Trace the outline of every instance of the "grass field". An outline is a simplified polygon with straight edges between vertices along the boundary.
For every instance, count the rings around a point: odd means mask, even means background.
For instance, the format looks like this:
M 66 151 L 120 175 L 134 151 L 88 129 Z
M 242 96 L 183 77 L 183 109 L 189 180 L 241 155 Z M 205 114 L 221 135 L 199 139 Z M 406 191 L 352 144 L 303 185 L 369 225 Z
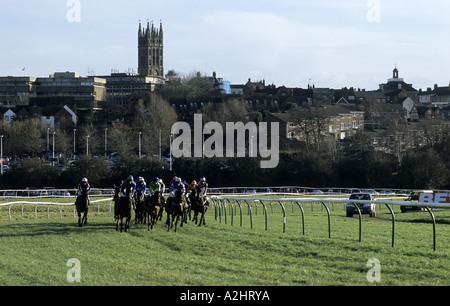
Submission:
M 145 225 L 132 225 L 130 233 L 119 233 L 114 230 L 114 221 L 107 204 L 97 214 L 97 206 L 92 206 L 88 225 L 80 229 L 77 225 L 77 220 L 73 218 L 73 207 L 66 207 L 62 209 L 63 219 L 59 207 L 51 207 L 48 217 L 46 206 L 39 208 L 36 215 L 34 206 L 25 206 L 23 216 L 19 205 L 13 208 L 14 212 L 10 222 L 7 208 L 3 207 L 0 212 L 0 285 L 78 285 L 91 286 L 96 285 L 235 286 L 358 285 L 429 285 L 450 286 L 450 210 L 436 210 L 437 250 L 433 252 L 432 228 L 431 219 L 426 212 L 397 214 L 395 248 L 391 247 L 391 226 L 389 210 L 379 208 L 377 218 L 362 217 L 362 243 L 358 239 L 359 222 L 357 218 L 346 218 L 343 204 L 331 206 L 331 238 L 328 238 L 328 221 L 326 211 L 319 205 L 305 204 L 305 235 L 302 234 L 301 214 L 297 207 L 286 206 L 286 230 L 283 234 L 283 214 L 279 205 L 274 205 L 268 211 L 268 227 L 265 231 L 265 217 L 261 206 L 252 210 L 253 224 L 251 229 L 248 211 L 244 209 L 242 227 L 240 223 L 239 213 L 233 217 L 233 226 L 231 216 L 215 220 L 214 208 L 209 209 L 206 227 L 198 227 L 190 222 L 176 233 L 167 229 L 163 222 L 156 225 L 152 232 L 148 232 Z M 72 266 L 67 266 L 67 261 L 72 258 L 78 259 L 81 265 L 79 283 L 69 283 L 66 277 Z M 379 259 L 381 282 L 368 282 L 367 275 L 372 266 L 367 265 L 368 260 L 373 258 Z

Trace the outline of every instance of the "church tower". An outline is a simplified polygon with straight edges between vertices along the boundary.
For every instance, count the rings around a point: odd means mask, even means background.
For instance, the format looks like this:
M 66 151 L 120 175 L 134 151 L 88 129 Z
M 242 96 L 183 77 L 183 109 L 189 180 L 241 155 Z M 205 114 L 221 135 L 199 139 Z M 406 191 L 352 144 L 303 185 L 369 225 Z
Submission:
M 159 29 L 155 28 L 152 22 L 151 27 L 148 21 L 147 22 L 147 28 L 142 29 L 141 23 L 139 23 L 138 38 L 138 71 L 139 75 L 144 76 L 155 76 L 164 77 L 163 52 L 163 29 L 161 21 Z

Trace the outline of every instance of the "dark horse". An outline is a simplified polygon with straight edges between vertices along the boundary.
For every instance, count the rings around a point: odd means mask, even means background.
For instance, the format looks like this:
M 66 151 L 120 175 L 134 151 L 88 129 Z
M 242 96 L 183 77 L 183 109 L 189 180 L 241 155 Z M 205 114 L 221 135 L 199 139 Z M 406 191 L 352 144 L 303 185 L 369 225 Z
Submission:
M 168 226 L 168 231 L 170 231 L 170 229 L 174 227 L 174 220 L 176 216 L 175 227 L 174 229 L 176 233 L 177 228 L 177 225 L 181 216 L 182 220 L 183 220 L 184 209 L 184 205 L 183 201 L 182 192 L 181 190 L 176 190 L 175 193 L 175 197 L 170 198 L 167 200 L 165 209 L 167 214 L 167 219 L 166 223 Z M 181 222 L 180 224 L 181 228 L 183 226 L 183 222 Z
M 205 223 L 205 214 L 209 206 L 207 202 L 206 203 L 206 198 L 199 192 L 197 190 L 195 195 L 191 196 L 191 208 L 194 212 L 194 216 L 192 221 L 196 223 L 195 224 L 199 223 L 198 226 L 202 226 L 201 225 L 203 221 L 203 225 L 207 225 Z M 198 216 L 199 212 L 201 215 L 199 222 L 198 220 Z
M 119 199 L 119 202 L 117 206 L 117 212 L 116 231 L 118 231 L 119 225 L 119 219 L 120 221 L 120 232 L 122 232 L 123 226 L 123 218 L 126 218 L 125 231 L 126 233 L 130 227 L 133 209 L 133 186 L 127 186 L 126 189 L 126 196 Z
M 89 209 L 89 201 L 87 193 L 84 189 L 81 195 L 78 196 L 75 203 L 78 214 L 79 219 L 77 224 L 81 227 L 87 224 L 87 217 Z M 83 213 L 84 213 L 83 217 L 81 217 L 82 212 Z
M 135 211 L 135 224 L 144 224 L 145 222 L 145 213 L 144 206 L 145 196 L 141 189 L 140 190 L 136 192 Z
M 148 222 L 148 230 L 153 229 L 153 225 L 155 225 L 157 221 L 161 208 L 161 191 L 156 191 L 151 197 L 149 196 L 145 198 L 143 205 L 143 209 L 145 214 L 147 214 Z

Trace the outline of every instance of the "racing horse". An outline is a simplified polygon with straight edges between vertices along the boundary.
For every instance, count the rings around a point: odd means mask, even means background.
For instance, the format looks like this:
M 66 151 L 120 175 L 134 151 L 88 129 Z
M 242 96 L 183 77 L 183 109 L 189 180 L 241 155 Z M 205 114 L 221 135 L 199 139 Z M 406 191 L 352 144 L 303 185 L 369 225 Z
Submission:
M 131 220 L 133 211 L 133 186 L 127 185 L 126 190 L 125 197 L 121 197 L 117 206 L 117 212 L 116 231 L 118 231 L 119 225 L 119 219 L 120 221 L 120 232 L 122 232 L 123 228 L 123 219 L 124 217 L 126 219 L 125 230 L 126 233 L 130 227 Z
M 191 197 L 192 201 L 191 202 L 191 208 L 194 212 L 194 216 L 192 220 L 196 225 L 198 221 L 198 226 L 202 226 L 201 225 L 203 221 L 203 225 L 207 225 L 205 223 L 205 214 L 209 206 L 205 196 L 204 196 L 197 191 L 196 194 Z M 198 220 L 198 216 L 199 212 L 201 215 L 199 222 Z
M 144 202 L 146 197 L 142 191 L 143 190 L 139 190 L 136 192 L 135 211 L 135 224 L 144 224 L 145 222 L 145 217 Z
M 166 203 L 165 209 L 167 214 L 167 219 L 166 223 L 168 226 L 168 231 L 170 231 L 170 229 L 174 227 L 174 221 L 176 217 L 174 232 L 175 231 L 176 233 L 177 229 L 177 225 L 180 219 L 180 217 L 182 218 L 182 222 L 180 224 L 181 228 L 183 225 L 184 204 L 183 202 L 182 191 L 180 190 L 176 190 L 175 192 L 175 196 L 168 199 Z
M 88 196 L 86 190 L 83 190 L 81 194 L 77 198 L 75 204 L 78 214 L 79 219 L 78 220 L 78 225 L 81 227 L 87 224 L 87 219 L 89 208 L 90 205 Z M 83 212 L 83 217 L 81 216 L 82 214 Z
M 151 197 L 149 196 L 145 198 L 143 205 L 143 210 L 146 215 L 147 213 L 148 223 L 148 230 L 153 229 L 153 225 L 155 225 L 157 221 L 160 211 L 162 210 L 161 205 L 161 191 L 155 191 L 155 192 Z

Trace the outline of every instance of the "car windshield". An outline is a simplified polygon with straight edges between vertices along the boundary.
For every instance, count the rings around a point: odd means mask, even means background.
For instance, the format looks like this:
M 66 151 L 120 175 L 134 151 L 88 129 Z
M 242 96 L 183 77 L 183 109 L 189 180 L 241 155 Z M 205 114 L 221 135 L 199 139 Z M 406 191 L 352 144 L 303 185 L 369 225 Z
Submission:
M 370 200 L 370 195 L 368 194 L 352 194 L 350 197 L 350 199 L 361 200 Z

